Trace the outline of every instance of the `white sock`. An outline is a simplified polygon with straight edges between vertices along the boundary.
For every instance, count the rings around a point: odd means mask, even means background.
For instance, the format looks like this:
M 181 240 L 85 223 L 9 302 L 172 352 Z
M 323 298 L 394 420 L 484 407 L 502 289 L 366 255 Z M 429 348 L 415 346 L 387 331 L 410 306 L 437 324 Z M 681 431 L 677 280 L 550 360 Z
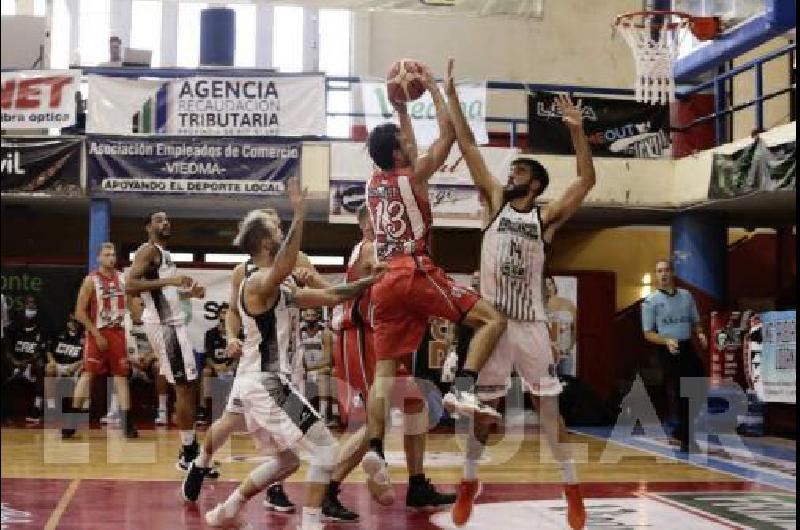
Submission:
M 168 395 L 164 394 L 160 394 L 158 397 L 159 406 L 159 410 L 161 411 L 165 411 L 165 413 L 167 409 Z
M 578 481 L 576 468 L 574 460 L 570 459 L 559 464 L 561 469 L 562 477 L 563 481 L 567 484 L 576 484 Z
M 195 430 L 180 430 L 180 436 L 181 442 L 183 446 L 191 445 L 195 440 Z
M 46 403 L 47 401 L 47 408 L 50 409 L 55 409 L 55 399 L 53 398 L 47 398 Z
M 242 495 L 238 486 L 227 499 L 224 504 L 224 508 L 225 512 L 228 517 L 234 517 L 245 503 L 247 499 Z
M 478 477 L 478 472 L 479 464 L 477 460 L 467 457 L 465 460 L 463 472 L 463 480 L 476 480 Z
M 41 409 L 42 407 L 42 401 L 43 401 L 41 396 L 36 396 L 35 398 L 35 402 L 34 404 L 35 408 Z
M 108 414 L 111 415 L 117 414 L 119 411 L 119 406 L 118 397 L 116 393 L 112 394 L 108 411 Z
M 195 464 L 199 467 L 206 468 L 210 467 L 212 455 L 207 452 L 206 451 L 204 446 L 201 446 L 197 457 L 195 460 Z
M 302 516 L 302 524 L 305 528 L 306 525 L 317 525 L 321 524 L 321 507 L 303 507 Z

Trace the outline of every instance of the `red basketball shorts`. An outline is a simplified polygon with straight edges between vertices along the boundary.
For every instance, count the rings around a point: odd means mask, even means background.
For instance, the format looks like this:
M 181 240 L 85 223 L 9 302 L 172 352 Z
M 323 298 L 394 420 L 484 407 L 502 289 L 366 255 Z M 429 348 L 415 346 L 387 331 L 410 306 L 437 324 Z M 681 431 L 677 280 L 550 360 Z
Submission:
M 100 332 L 109 345 L 105 351 L 99 351 L 95 338 L 91 334 L 87 333 L 86 347 L 84 361 L 84 369 L 93 374 L 102 375 L 109 372 L 115 376 L 126 377 L 129 373 L 129 366 L 127 356 L 127 348 L 124 328 L 100 328 Z
M 469 288 L 459 285 L 427 257 L 400 256 L 389 261 L 389 271 L 371 288 L 373 308 L 373 324 L 375 336 L 376 359 L 396 359 L 407 363 L 411 354 L 416 351 L 429 323 L 430 317 L 440 317 L 458 324 L 480 299 L 478 294 Z

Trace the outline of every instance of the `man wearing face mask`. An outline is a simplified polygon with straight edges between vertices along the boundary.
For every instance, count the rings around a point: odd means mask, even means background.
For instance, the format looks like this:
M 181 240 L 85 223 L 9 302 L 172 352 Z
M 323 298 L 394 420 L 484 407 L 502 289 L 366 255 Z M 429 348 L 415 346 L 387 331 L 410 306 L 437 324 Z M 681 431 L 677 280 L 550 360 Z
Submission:
M 45 392 L 47 408 L 53 411 L 56 407 L 56 378 L 67 377 L 77 379 L 81 372 L 83 352 L 83 344 L 82 329 L 73 312 L 70 312 L 64 329 L 51 338 L 47 352 L 47 363 L 45 367 Z
M 551 243 L 555 233 L 577 210 L 595 184 L 595 173 L 588 138 L 583 128 L 583 117 L 580 103 L 576 107 L 567 95 L 557 96 L 557 105 L 572 139 L 577 161 L 577 177 L 557 199 L 539 207 L 537 200 L 549 185 L 549 174 L 542 164 L 528 157 L 520 157 L 513 162 L 506 187 L 489 172 L 462 110 L 453 79 L 451 58 L 446 83 L 450 111 L 458 143 L 473 180 L 485 200 L 488 217 L 482 241 L 481 295 L 507 318 L 508 324 L 493 353 L 479 374 L 476 387 L 478 398 L 492 404 L 507 393 L 507 381 L 514 368 L 534 395 L 534 404 L 540 415 L 543 433 L 560 467 L 567 504 L 567 522 L 572 529 L 584 528 L 586 515 L 577 479 L 576 466 L 569 451 L 563 444 L 566 434 L 558 409 L 558 396 L 562 388 L 556 376 L 543 298 L 543 279 L 546 247 Z M 484 422 L 478 422 L 475 435 L 469 437 L 463 480 L 459 488 L 459 497 L 453 509 L 454 523 L 459 527 L 468 521 L 480 487 L 477 477 L 477 465 L 488 437 L 488 428 Z
M 40 423 L 42 415 L 43 374 L 44 363 L 48 346 L 47 336 L 42 326 L 36 299 L 32 295 L 25 298 L 24 310 L 21 318 L 16 325 L 11 326 L 7 350 L 7 357 L 11 374 L 7 382 L 18 381 L 34 384 L 36 391 L 35 400 L 33 405 L 26 416 L 26 421 L 30 423 Z M 5 390 L 9 385 L 4 385 Z

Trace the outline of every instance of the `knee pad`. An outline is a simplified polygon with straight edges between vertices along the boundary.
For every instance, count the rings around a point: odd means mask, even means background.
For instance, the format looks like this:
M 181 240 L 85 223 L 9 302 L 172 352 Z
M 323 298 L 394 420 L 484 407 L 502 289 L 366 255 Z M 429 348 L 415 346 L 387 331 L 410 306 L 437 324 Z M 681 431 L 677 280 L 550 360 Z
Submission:
M 256 467 L 250 474 L 249 478 L 258 488 L 263 488 L 292 474 L 300 466 L 300 461 L 296 454 L 291 450 L 287 450 L 277 454 L 274 458 Z
M 318 421 L 309 429 L 304 438 L 307 446 L 311 455 L 311 468 L 318 467 L 331 473 L 336 464 L 338 459 L 339 446 L 337 441 L 322 422 Z M 312 472 L 310 468 L 309 476 Z

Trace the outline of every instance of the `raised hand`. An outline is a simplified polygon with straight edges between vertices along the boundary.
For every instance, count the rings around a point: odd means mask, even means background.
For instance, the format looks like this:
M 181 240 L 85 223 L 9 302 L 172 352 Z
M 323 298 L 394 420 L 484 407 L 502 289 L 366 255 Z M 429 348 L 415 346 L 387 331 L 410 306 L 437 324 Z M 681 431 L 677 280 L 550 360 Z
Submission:
M 305 206 L 305 201 L 307 193 L 307 188 L 300 189 L 299 179 L 296 176 L 289 179 L 287 185 L 287 191 L 289 199 L 295 213 L 304 212 Z
M 556 97 L 556 106 L 561 111 L 562 119 L 568 127 L 578 128 L 582 128 L 583 122 L 582 103 L 579 99 L 578 104 L 574 104 L 569 96 L 565 94 L 558 94 Z
M 453 76 L 454 58 L 448 58 L 447 67 L 447 71 L 445 79 L 445 91 L 449 94 L 456 93 L 455 82 Z
M 422 78 L 422 82 L 426 89 L 430 90 L 436 88 L 436 82 L 431 71 L 428 66 L 422 63 L 418 63 L 419 68 L 419 72 Z

